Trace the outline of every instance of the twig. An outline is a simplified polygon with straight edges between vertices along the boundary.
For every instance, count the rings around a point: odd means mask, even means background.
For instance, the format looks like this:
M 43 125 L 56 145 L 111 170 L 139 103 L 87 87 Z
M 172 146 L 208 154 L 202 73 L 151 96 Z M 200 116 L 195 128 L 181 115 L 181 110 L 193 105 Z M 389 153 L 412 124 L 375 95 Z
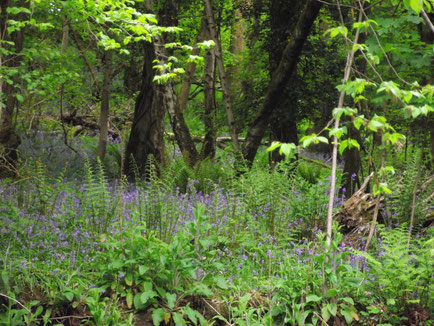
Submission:
M 208 302 L 203 298 L 202 297 L 203 302 L 204 302 L 216 313 L 223 319 L 224 319 L 224 320 L 228 325 L 233 326 L 233 324 L 232 324 L 218 311 Z
M 434 26 L 433 24 L 424 10 L 423 8 L 421 11 L 422 16 L 425 20 L 427 24 L 431 30 L 434 35 Z
M 377 195 L 376 202 L 374 210 L 373 220 L 372 220 L 368 236 L 364 251 L 367 252 L 375 230 L 375 225 L 377 221 L 379 210 L 379 206 L 381 199 L 381 195 Z
M 387 54 L 382 46 L 377 34 L 371 23 L 369 23 L 369 18 L 365 12 L 362 5 L 360 3 L 360 8 L 361 12 L 365 17 L 368 22 L 370 28 L 377 42 L 377 43 L 389 66 L 393 72 L 398 78 L 400 80 L 405 84 L 411 86 L 411 84 L 400 77 L 400 76 L 395 69 L 392 64 Z
M 412 231 L 414 222 L 415 211 L 416 201 L 416 196 L 418 188 L 419 178 L 420 180 L 421 169 L 421 165 L 423 157 L 423 151 L 421 150 L 420 158 L 418 164 L 417 173 L 415 181 L 414 188 L 412 196 L 412 202 L 410 219 L 410 223 L 408 233 L 407 250 L 409 249 Z M 423 149 L 425 146 L 425 140 L 424 143 L 422 147 Z
M 0 292 L 0 296 L 2 296 L 15 302 L 22 307 L 28 312 L 31 313 L 31 311 L 20 302 L 17 300 L 5 294 L 1 293 Z
M 424 203 L 427 203 L 431 201 L 434 197 L 434 192 L 424 200 Z
M 314 311 L 313 313 L 326 325 L 328 326 L 327 322 L 318 314 Z
M 48 318 L 48 320 L 52 320 L 65 319 L 73 318 L 78 319 L 84 319 L 93 318 L 93 316 L 87 316 L 89 315 L 82 316 L 71 315 L 67 316 L 53 317 Z M 43 318 L 40 318 L 36 320 L 43 320 Z

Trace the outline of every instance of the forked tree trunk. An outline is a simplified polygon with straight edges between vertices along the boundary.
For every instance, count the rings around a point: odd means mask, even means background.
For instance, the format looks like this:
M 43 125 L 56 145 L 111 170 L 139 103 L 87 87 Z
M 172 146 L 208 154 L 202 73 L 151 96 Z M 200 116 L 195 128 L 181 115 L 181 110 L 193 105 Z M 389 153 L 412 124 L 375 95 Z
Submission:
M 130 176 L 134 176 L 135 168 L 136 165 L 139 176 L 146 175 L 146 169 L 149 156 L 152 155 L 160 164 L 164 165 L 165 161 L 164 152 L 164 117 L 167 110 L 176 139 L 184 158 L 189 165 L 194 165 L 198 157 L 198 154 L 184 119 L 183 115 L 178 106 L 173 82 L 169 81 L 163 84 L 158 84 L 153 81 L 156 72 L 153 68 L 156 58 L 161 63 L 165 63 L 169 57 L 164 45 L 166 40 L 160 35 L 154 38 L 154 43 L 145 43 L 145 61 L 143 71 L 143 82 L 141 91 L 137 100 L 130 137 L 127 145 L 125 161 L 125 173 Z M 163 6 L 157 15 L 161 26 L 175 26 L 177 23 L 177 3 L 173 0 L 166 0 Z M 147 0 L 145 4 L 147 12 L 152 10 L 153 0 Z
M 198 153 L 184 118 L 183 113 L 179 110 L 173 81 L 170 80 L 165 83 L 157 85 L 158 95 L 160 96 L 162 103 L 162 107 L 167 110 L 173 131 L 179 147 L 186 163 L 191 166 L 195 164 L 198 158 Z M 165 42 L 163 36 L 155 36 L 156 42 L 154 42 L 154 50 L 159 61 L 162 63 L 168 58 L 167 52 L 164 46 Z
M 282 99 L 283 90 L 294 71 L 299 57 L 301 53 L 304 44 L 310 32 L 312 26 L 323 4 L 316 0 L 308 0 L 290 40 L 284 50 L 279 64 L 271 79 L 262 107 L 257 114 L 249 129 L 243 148 L 243 156 L 249 163 L 253 162 L 258 148 L 264 135 L 270 121 L 271 115 L 275 107 L 277 107 Z
M 2 90 L 4 94 L 5 103 L 0 103 L 1 108 L 0 131 L 0 178 L 16 176 L 16 165 L 18 158 L 17 149 L 21 141 L 19 136 L 16 132 L 13 120 L 15 109 L 17 102 L 15 92 L 15 88 L 18 83 L 18 75 L 14 75 L 11 79 L 13 83 L 6 83 L 2 85 Z M 9 35 L 7 31 L 7 22 L 10 18 L 16 21 L 21 21 L 25 19 L 26 15 L 22 12 L 17 15 L 8 15 L 7 8 L 11 5 L 11 1 L 5 0 L 0 2 L 0 40 L 14 42 L 13 47 L 5 43 L 1 44 L 8 50 L 14 52 L 4 57 L 0 62 L 4 63 L 4 67 L 19 67 L 21 59 L 20 53 L 23 48 L 24 29 L 17 30 Z M 29 1 L 22 0 L 15 6 L 29 8 Z
M 238 138 L 236 130 L 236 126 L 232 107 L 228 84 L 225 70 L 224 65 L 222 54 L 221 44 L 218 36 L 211 0 L 204 0 L 205 15 L 207 22 L 207 27 L 210 33 L 211 39 L 215 42 L 216 46 L 215 46 L 217 66 L 219 73 L 221 85 L 222 89 L 225 108 L 226 112 L 229 131 L 232 141 L 233 146 L 236 152 L 239 152 L 240 148 L 238 141 Z
M 100 112 L 99 127 L 100 131 L 98 145 L 98 156 L 102 161 L 105 157 L 107 145 L 108 128 L 109 112 L 110 89 L 112 70 L 112 53 L 110 50 L 105 52 L 103 61 L 104 67 L 103 85 L 101 91 L 101 101 Z

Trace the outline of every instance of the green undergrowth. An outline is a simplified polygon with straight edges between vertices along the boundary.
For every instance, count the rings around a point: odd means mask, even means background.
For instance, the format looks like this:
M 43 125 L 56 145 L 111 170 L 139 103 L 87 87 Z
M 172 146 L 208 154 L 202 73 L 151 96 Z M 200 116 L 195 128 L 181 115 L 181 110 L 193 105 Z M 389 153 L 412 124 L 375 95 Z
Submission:
M 161 178 L 152 175 L 148 180 L 132 184 L 126 180 L 108 181 L 102 164 L 85 164 L 86 173 L 81 182 L 66 179 L 63 172 L 54 178 L 48 176 L 43 165 L 37 162 L 22 180 L 3 180 L 1 184 L 0 216 L 0 325 L 130 325 L 148 322 L 157 325 L 315 325 L 338 323 L 356 325 L 381 325 L 432 324 L 432 277 L 434 248 L 431 228 L 413 235 L 408 244 L 408 223 L 403 223 L 401 214 L 395 221 L 401 223 L 399 227 L 378 227 L 371 250 L 363 253 L 364 238 L 354 239 L 339 233 L 338 226 L 334 226 L 334 238 L 328 247 L 323 231 L 327 205 L 329 180 L 316 172 L 300 174 L 293 166 L 282 166 L 271 171 L 260 166 L 238 176 L 230 171 L 208 171 L 222 168 L 205 161 L 202 167 L 188 168 L 180 162 L 164 171 Z M 182 174 L 184 168 L 187 175 L 180 185 L 179 177 L 169 178 L 170 170 Z

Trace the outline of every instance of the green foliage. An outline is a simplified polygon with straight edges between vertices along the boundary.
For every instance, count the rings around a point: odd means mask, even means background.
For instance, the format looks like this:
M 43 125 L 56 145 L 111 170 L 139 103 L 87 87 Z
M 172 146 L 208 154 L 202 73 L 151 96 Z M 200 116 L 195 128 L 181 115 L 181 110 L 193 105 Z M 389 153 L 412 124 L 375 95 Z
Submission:
M 281 318 L 282 322 L 301 325 L 309 321 L 313 326 L 321 323 L 320 316 L 326 323 L 333 317 L 341 317 L 349 324 L 360 319 L 356 306 L 357 301 L 364 301 L 363 294 L 360 290 L 361 279 L 359 273 L 348 262 L 349 252 L 339 251 L 339 246 L 343 238 L 342 234 L 335 232 L 335 237 L 332 241 L 330 248 L 326 243 L 324 233 L 319 237 L 318 241 L 306 244 L 306 248 L 297 248 L 301 253 L 303 250 L 316 251 L 318 246 L 323 249 L 322 253 L 315 255 L 304 257 L 303 264 L 296 264 L 297 257 L 285 259 L 280 269 L 279 276 L 283 276 L 276 283 L 277 290 L 272 299 L 274 303 L 271 313 L 275 318 Z
M 322 167 L 317 164 L 313 163 L 301 162 L 297 165 L 297 173 L 305 180 L 312 184 L 316 184 L 319 179 L 321 174 L 322 168 Z
M 182 193 L 186 193 L 191 185 L 195 190 L 204 193 L 208 193 L 215 189 L 216 185 L 227 183 L 230 179 L 234 172 L 233 170 L 225 170 L 218 161 L 214 161 L 208 158 L 197 162 L 194 167 L 188 166 L 183 158 L 180 157 L 172 161 L 168 167 L 163 170 L 162 181 L 170 188 L 177 189 Z
M 413 196 L 416 186 L 417 195 L 417 199 L 415 203 L 415 225 L 423 223 L 429 212 L 429 197 L 434 191 L 434 185 L 432 181 L 432 177 L 429 170 L 426 169 L 424 162 L 420 162 L 421 158 L 421 151 L 418 147 L 409 152 L 407 162 L 400 168 L 400 172 L 395 176 L 387 173 L 387 181 L 393 191 L 390 197 L 386 198 L 388 205 L 387 223 L 409 223 L 413 202 Z M 417 178 L 418 172 L 420 168 L 419 178 Z
M 404 313 L 406 309 L 413 309 L 420 305 L 424 307 L 432 307 L 433 303 L 432 293 L 433 289 L 433 284 L 431 278 L 433 266 L 433 260 L 434 249 L 432 237 L 417 239 L 412 239 L 410 246 L 407 245 L 408 233 L 408 224 L 403 224 L 399 228 L 388 230 L 379 225 L 379 232 L 380 236 L 377 243 L 378 257 L 368 253 L 356 252 L 356 253 L 365 257 L 370 268 L 370 272 L 374 278 L 372 282 L 368 282 L 366 287 L 370 292 L 375 293 L 376 301 L 384 302 L 388 303 L 387 310 L 383 312 L 385 320 L 394 323 L 402 323 L 405 319 L 399 316 Z M 432 230 L 427 231 L 432 235 Z
M 107 239 L 106 247 L 108 252 L 106 268 L 100 271 L 103 281 L 98 285 L 109 294 L 112 293 L 125 299 L 129 309 L 133 307 L 137 310 L 143 310 L 151 307 L 154 325 L 159 325 L 163 320 L 167 322 L 172 319 L 176 325 L 184 325 L 183 315 L 186 315 L 195 325 L 199 319 L 201 325 L 208 324 L 201 314 L 188 306 L 183 306 L 183 297 L 195 295 L 208 296 L 212 294 L 211 290 L 204 283 L 194 283 L 201 268 L 201 263 L 198 259 L 198 252 L 191 240 L 192 236 L 197 237 L 196 227 L 206 230 L 199 222 L 201 217 L 197 215 L 198 223 L 192 223 L 187 227 L 192 233 L 182 231 L 173 237 L 170 243 L 164 242 L 156 237 L 154 233 L 144 226 L 135 228 L 129 235 L 129 239 L 125 240 L 121 237 Z M 203 246 L 207 243 L 205 238 L 196 240 Z

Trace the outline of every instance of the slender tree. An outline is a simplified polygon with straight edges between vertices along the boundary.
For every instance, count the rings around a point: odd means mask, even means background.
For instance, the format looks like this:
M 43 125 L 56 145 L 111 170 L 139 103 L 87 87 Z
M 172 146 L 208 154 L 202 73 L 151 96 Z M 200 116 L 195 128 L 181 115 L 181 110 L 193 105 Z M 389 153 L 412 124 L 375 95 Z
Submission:
M 17 149 L 20 144 L 20 138 L 15 129 L 13 121 L 15 111 L 17 103 L 18 79 L 19 74 L 14 73 L 10 78 L 8 82 L 1 85 L 2 97 L 0 103 L 1 108 L 0 127 L 0 177 L 14 176 L 16 173 L 16 164 L 18 157 Z M 4 67 L 6 71 L 10 69 L 18 69 L 22 60 L 21 53 L 24 41 L 24 28 L 15 29 L 12 33 L 8 33 L 8 20 L 12 19 L 16 21 L 24 21 L 27 16 L 25 12 L 21 12 L 15 15 L 7 12 L 8 7 L 20 7 L 25 9 L 29 9 L 29 1 L 23 0 L 17 1 L 5 0 L 0 2 L 0 39 L 1 45 L 7 53 L 3 58 L 0 50 L 0 62 Z
M 104 66 L 103 83 L 100 96 L 101 97 L 100 112 L 99 127 L 100 131 L 98 145 L 98 157 L 102 160 L 104 159 L 106 152 L 107 146 L 109 111 L 110 89 L 111 82 L 112 68 L 112 51 L 105 51 L 102 62 Z
M 205 57 L 204 78 L 204 101 L 205 103 L 204 122 L 206 134 L 204 138 L 201 155 L 203 158 L 215 156 L 216 137 L 216 133 L 214 125 L 213 120 L 216 110 L 215 85 L 216 71 L 216 55 L 215 46 L 206 51 Z M 211 39 L 211 34 L 209 30 L 210 29 L 206 29 L 206 37 Z
M 223 60 L 221 44 L 217 32 L 216 24 L 211 0 L 204 0 L 205 15 L 206 17 L 207 25 L 211 38 L 215 43 L 216 58 L 217 66 L 219 73 L 221 86 L 222 88 L 225 108 L 226 112 L 227 120 L 229 131 L 234 149 L 238 152 L 240 148 L 238 138 L 232 105 L 231 101 L 230 92 Z
M 243 156 L 248 162 L 252 163 L 270 121 L 271 115 L 275 107 L 279 104 L 282 99 L 283 94 L 283 90 L 295 69 L 299 57 L 304 44 L 310 32 L 312 26 L 323 4 L 316 0 L 308 0 L 306 4 L 289 41 L 284 50 L 278 66 L 272 76 L 264 101 L 263 105 L 257 113 L 253 122 L 249 128 L 243 148 Z

